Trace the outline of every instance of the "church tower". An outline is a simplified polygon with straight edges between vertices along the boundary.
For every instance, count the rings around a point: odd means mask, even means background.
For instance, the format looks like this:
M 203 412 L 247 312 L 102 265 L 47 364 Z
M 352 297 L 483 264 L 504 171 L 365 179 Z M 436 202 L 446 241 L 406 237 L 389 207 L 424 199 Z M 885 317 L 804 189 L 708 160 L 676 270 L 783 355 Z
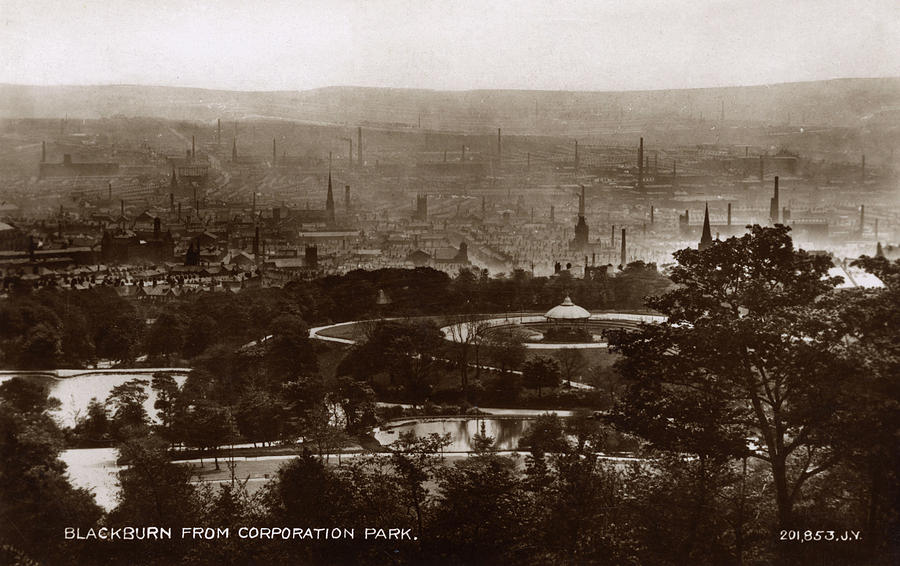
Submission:
M 579 207 L 578 220 L 574 230 L 574 238 L 571 244 L 571 248 L 575 250 L 582 251 L 587 248 L 589 236 L 589 229 L 585 219 L 585 189 L 583 185 L 581 187 L 581 194 L 579 198 Z

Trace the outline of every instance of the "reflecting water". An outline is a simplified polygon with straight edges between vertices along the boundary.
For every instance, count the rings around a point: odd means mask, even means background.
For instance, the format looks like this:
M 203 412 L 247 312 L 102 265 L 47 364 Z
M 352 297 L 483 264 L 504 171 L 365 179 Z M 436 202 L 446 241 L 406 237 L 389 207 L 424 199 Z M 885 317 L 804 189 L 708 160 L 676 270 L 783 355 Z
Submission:
M 120 468 L 116 466 L 117 451 L 113 448 L 98 448 L 94 449 L 75 449 L 62 451 L 59 458 L 67 464 L 70 482 L 76 487 L 89 489 L 94 494 L 97 504 L 108 510 L 114 508 L 118 486 L 116 474 Z
M 520 439 L 531 425 L 533 419 L 521 418 L 487 418 L 479 419 L 457 418 L 437 418 L 435 419 L 422 419 L 400 423 L 396 426 L 386 427 L 375 432 L 375 438 L 383 445 L 388 445 L 398 439 L 399 435 L 411 431 L 420 437 L 435 433 L 442 435 L 449 433 L 451 437 L 451 443 L 445 450 L 449 452 L 463 452 L 472 450 L 472 438 L 479 433 L 484 422 L 486 434 L 494 438 L 494 448 L 498 450 L 516 450 Z
M 30 381 L 37 382 L 49 388 L 50 395 L 61 401 L 61 407 L 52 414 L 63 427 L 72 427 L 78 418 L 86 415 L 86 409 L 92 397 L 101 402 L 105 401 L 113 387 L 120 385 L 132 379 L 142 379 L 148 381 L 147 391 L 149 396 L 144 405 L 145 409 L 150 417 L 155 420 L 156 411 L 153 406 L 156 400 L 156 395 L 149 386 L 152 379 L 152 374 L 106 374 L 100 373 L 68 378 L 56 379 L 45 377 L 25 376 Z M 173 376 L 180 387 L 186 381 L 186 376 Z M 13 377 L 4 375 L 0 379 L 0 383 Z

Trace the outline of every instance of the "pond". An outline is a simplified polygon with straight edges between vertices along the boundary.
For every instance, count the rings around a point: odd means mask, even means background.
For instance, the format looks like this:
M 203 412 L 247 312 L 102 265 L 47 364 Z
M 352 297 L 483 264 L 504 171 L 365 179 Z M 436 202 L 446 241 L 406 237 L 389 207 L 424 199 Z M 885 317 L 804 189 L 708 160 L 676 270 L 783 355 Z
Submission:
M 50 396 L 60 399 L 61 407 L 52 413 L 61 426 L 66 427 L 74 426 L 78 418 L 86 415 L 87 407 L 92 397 L 103 403 L 113 388 L 132 379 L 142 379 L 148 382 L 147 391 L 149 396 L 144 405 L 148 415 L 155 420 L 156 411 L 153 406 L 156 400 L 156 395 L 149 386 L 152 379 L 152 373 L 139 374 L 105 373 L 100 372 L 66 378 L 60 378 L 25 376 L 27 380 L 39 383 L 48 388 Z M 180 387 L 187 377 L 177 375 L 173 377 Z M 14 375 L 2 375 L 0 379 L 0 383 L 12 379 Z
M 442 417 L 433 419 L 423 418 L 407 421 L 401 421 L 381 427 L 374 432 L 375 439 L 384 446 L 388 445 L 397 440 L 400 435 L 412 431 L 416 436 L 423 437 L 433 433 L 443 435 L 449 433 L 451 437 L 451 444 L 445 448 L 445 452 L 466 452 L 472 450 L 473 437 L 480 432 L 482 423 L 484 423 L 486 434 L 494 438 L 494 449 L 502 451 L 518 450 L 519 441 L 532 424 L 534 418 L 524 417 L 451 418 Z

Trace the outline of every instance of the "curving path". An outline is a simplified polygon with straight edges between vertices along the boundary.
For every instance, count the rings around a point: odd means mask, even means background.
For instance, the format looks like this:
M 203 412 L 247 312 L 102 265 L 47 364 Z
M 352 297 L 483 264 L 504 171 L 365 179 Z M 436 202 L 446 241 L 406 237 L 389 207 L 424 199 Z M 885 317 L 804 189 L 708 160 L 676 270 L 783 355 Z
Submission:
M 356 344 L 356 341 L 351 339 L 328 336 L 321 334 L 322 331 L 365 322 L 373 322 L 370 320 L 363 321 L 352 321 L 316 327 L 310 329 L 309 334 L 309 338 L 335 343 L 350 345 Z M 595 389 L 590 385 L 573 381 L 566 381 L 562 381 L 569 386 L 578 389 Z M 471 363 L 470 368 L 501 372 L 502 370 L 496 367 Z M 450 327 L 445 327 L 441 329 L 445 336 L 445 339 L 453 341 L 448 335 L 446 329 Z M 441 358 L 437 359 L 447 363 L 457 363 L 450 360 Z M 523 372 L 516 370 L 510 370 L 512 374 L 521 375 Z M 552 345 L 558 349 L 560 345 Z M 385 320 L 397 320 L 395 319 L 382 319 Z M 564 347 L 570 347 L 569 344 Z M 506 320 L 504 319 L 495 319 L 498 320 Z
M 666 321 L 666 317 L 657 315 L 644 315 L 624 313 L 598 313 L 592 314 L 588 322 L 601 321 L 613 322 L 620 321 L 626 321 L 632 323 L 657 323 Z M 504 326 L 514 324 L 524 324 L 545 322 L 546 318 L 542 315 L 526 315 L 498 317 L 479 321 L 479 323 L 491 327 Z M 526 349 L 588 349 L 607 348 L 608 344 L 604 342 L 572 343 L 540 343 L 522 342 Z M 469 328 L 469 323 L 465 322 L 446 326 L 441 329 L 446 340 L 454 342 L 463 342 L 468 340 Z

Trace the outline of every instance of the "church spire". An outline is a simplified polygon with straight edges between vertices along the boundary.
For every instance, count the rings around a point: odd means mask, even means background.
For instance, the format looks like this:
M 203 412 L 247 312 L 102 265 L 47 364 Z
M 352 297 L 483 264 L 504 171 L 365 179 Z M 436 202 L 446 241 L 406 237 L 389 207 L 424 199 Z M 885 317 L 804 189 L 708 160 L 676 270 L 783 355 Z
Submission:
M 326 212 L 327 218 L 329 222 L 335 222 L 335 207 L 333 195 L 332 180 L 332 174 L 329 166 L 328 180 L 326 202 Z
M 699 244 L 698 249 L 702 251 L 710 247 L 713 242 L 711 232 L 708 209 L 708 204 L 706 204 L 701 239 Z

